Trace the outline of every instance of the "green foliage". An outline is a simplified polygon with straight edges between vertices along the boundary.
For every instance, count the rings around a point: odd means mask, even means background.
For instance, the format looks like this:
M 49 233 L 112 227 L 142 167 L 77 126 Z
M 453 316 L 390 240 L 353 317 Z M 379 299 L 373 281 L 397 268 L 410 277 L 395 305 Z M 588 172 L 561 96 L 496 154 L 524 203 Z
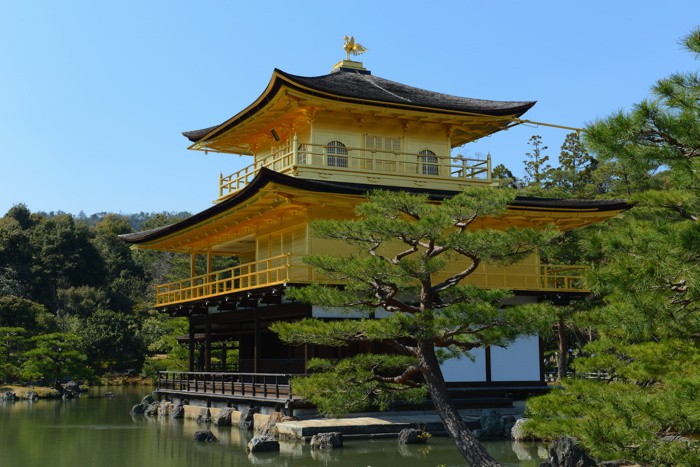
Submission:
M 0 296 L 0 327 L 17 327 L 22 328 L 31 333 L 49 332 L 53 330 L 54 324 L 52 317 L 43 305 L 23 298 L 8 295 Z
M 410 403 L 418 403 L 425 400 L 426 390 L 424 386 L 412 385 L 394 381 L 391 375 L 399 374 L 415 363 L 415 357 L 395 355 L 364 354 L 339 360 L 313 359 L 309 361 L 309 369 L 315 373 L 307 377 L 296 378 L 291 382 L 295 393 L 302 394 L 316 405 L 322 414 L 337 416 L 350 412 L 359 412 L 375 407 L 385 411 L 398 401 Z
M 20 375 L 20 368 L 23 358 L 23 354 L 28 346 L 28 341 L 27 332 L 24 328 L 18 327 L 0 327 L 0 382 L 9 382 L 16 381 Z
M 98 310 L 88 318 L 79 332 L 84 344 L 85 351 L 90 360 L 92 366 L 100 370 L 119 371 L 130 369 L 139 369 L 142 365 L 145 353 L 144 343 L 141 337 L 136 331 L 137 326 L 133 319 L 121 313 L 105 310 Z
M 579 241 L 580 253 L 596 261 L 586 280 L 597 297 L 597 306 L 575 320 L 592 328 L 597 338 L 583 348 L 584 356 L 575 362 L 574 369 L 580 374 L 591 372 L 604 376 L 600 381 L 566 380 L 561 390 L 529 402 L 528 409 L 534 421 L 528 427 L 534 434 L 551 437 L 564 433 L 578 437 L 594 454 L 602 458 L 626 458 L 654 465 L 700 465 L 700 405 L 697 401 L 700 389 L 700 227 L 700 188 L 697 177 L 700 158 L 700 81 L 695 73 L 673 75 L 657 82 L 651 98 L 640 103 L 631 112 L 619 112 L 588 126 L 585 141 L 596 153 L 609 177 L 607 186 L 613 194 L 627 194 L 637 203 L 635 208 L 604 228 L 590 230 Z M 684 43 L 696 53 L 700 52 L 700 30 L 695 30 Z
M 24 353 L 25 360 L 21 366 L 21 377 L 33 382 L 51 383 L 70 379 L 80 379 L 89 380 L 93 378 L 93 372 L 88 365 L 88 358 L 82 351 L 82 342 L 79 336 L 72 334 L 52 333 L 35 336 L 31 340 L 33 345 L 32 349 Z
M 64 213 L 32 214 L 26 206 L 21 204 L 12 207 L 0 220 L 0 327 L 19 327 L 31 335 L 44 335 L 56 332 L 82 335 L 81 351 L 90 354 L 89 365 L 98 373 L 114 369 L 139 368 L 147 353 L 173 353 L 173 366 L 187 357 L 171 335 L 174 330 L 162 319 L 149 322 L 152 291 L 150 280 L 162 282 L 189 274 L 189 259 L 181 255 L 174 261 L 158 259 L 157 251 L 150 256 L 131 251 L 118 235 L 131 232 L 135 225 L 150 228 L 177 220 L 177 216 L 169 214 L 144 214 L 125 216 L 103 213 L 90 216 L 72 216 Z M 25 355 L 37 345 L 28 340 L 13 355 L 13 361 L 6 359 L 2 364 L 2 379 L 20 381 L 24 363 L 25 375 L 39 378 L 34 359 Z M 145 339 L 151 349 L 146 348 Z

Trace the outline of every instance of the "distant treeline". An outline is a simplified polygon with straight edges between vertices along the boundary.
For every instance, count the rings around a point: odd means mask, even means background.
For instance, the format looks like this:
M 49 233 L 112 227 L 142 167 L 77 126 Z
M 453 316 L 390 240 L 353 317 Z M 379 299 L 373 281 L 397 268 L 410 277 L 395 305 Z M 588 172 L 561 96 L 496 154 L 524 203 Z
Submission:
M 163 226 L 187 217 L 190 213 L 143 213 L 124 215 L 103 212 L 88 216 L 82 213 L 76 216 L 62 212 L 32 213 L 25 205 L 19 204 L 12 207 L 0 220 L 0 356 L 0 382 L 52 382 L 67 378 L 94 378 L 107 372 L 142 371 L 145 362 L 178 367 L 177 356 L 182 353 L 173 337 L 184 332 L 182 321 L 166 319 L 152 309 L 154 284 L 182 278 L 189 273 L 189 259 L 181 255 L 160 252 L 132 250 L 118 235 Z M 148 356 L 171 354 L 171 360 L 148 360 Z

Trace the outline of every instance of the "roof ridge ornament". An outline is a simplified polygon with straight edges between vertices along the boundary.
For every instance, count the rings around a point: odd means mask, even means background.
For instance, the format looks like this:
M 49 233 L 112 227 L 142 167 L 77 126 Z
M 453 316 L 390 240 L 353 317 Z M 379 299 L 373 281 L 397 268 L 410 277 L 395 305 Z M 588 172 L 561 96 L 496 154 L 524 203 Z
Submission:
M 371 74 L 364 66 L 362 62 L 356 61 L 350 59 L 351 55 L 356 56 L 366 52 L 368 49 L 355 41 L 354 36 L 344 36 L 344 45 L 343 47 L 346 53 L 346 59 L 342 60 L 335 65 L 331 71 L 331 72 L 344 71 L 351 71 L 363 74 Z
M 343 47 L 346 52 L 346 60 L 350 60 L 350 55 L 356 56 L 361 54 L 367 51 L 367 48 L 356 42 L 355 41 L 354 36 L 349 36 L 345 35 L 344 38 L 344 45 Z

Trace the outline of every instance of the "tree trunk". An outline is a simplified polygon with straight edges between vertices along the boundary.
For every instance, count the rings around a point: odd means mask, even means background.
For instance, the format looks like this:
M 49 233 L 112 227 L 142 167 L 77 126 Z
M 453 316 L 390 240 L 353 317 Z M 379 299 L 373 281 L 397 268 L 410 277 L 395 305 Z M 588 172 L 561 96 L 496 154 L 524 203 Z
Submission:
M 566 329 L 564 321 L 563 315 L 559 314 L 557 326 L 559 345 L 559 349 L 557 361 L 558 373 L 558 380 L 560 381 L 566 376 L 567 370 L 567 359 L 568 353 L 566 338 Z
M 455 443 L 460 452 L 472 467 L 489 467 L 501 465 L 489 454 L 468 428 L 462 419 L 449 396 L 439 363 L 436 357 L 434 347 L 431 342 L 423 342 L 418 347 L 418 355 L 421 371 L 436 409 L 448 433 Z

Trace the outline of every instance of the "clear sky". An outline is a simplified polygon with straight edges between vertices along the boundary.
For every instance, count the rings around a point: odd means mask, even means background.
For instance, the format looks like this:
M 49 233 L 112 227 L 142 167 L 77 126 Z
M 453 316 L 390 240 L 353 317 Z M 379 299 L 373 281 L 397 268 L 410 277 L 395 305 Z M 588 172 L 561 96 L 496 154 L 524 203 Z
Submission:
M 188 142 L 179 132 L 220 124 L 256 99 L 264 89 L 275 67 L 294 74 L 312 76 L 325 74 L 343 57 L 343 35 L 352 35 L 370 50 L 359 58 L 377 76 L 436 91 L 468 97 L 502 100 L 538 100 L 538 104 L 524 116 L 528 119 L 578 127 L 619 109 L 628 109 L 646 96 L 654 81 L 673 72 L 698 70 L 700 62 L 679 47 L 678 40 L 700 24 L 700 1 L 601 0 L 575 1 L 345 1 L 262 1 L 53 0 L 0 0 L 0 199 L 0 216 L 16 203 L 25 203 L 31 211 L 102 212 L 201 211 L 217 196 L 218 172 L 229 174 L 249 164 L 251 158 L 187 151 Z M 463 155 L 492 154 L 493 160 L 520 174 L 529 136 L 540 133 L 554 161 L 567 131 L 521 126 L 463 147 Z

